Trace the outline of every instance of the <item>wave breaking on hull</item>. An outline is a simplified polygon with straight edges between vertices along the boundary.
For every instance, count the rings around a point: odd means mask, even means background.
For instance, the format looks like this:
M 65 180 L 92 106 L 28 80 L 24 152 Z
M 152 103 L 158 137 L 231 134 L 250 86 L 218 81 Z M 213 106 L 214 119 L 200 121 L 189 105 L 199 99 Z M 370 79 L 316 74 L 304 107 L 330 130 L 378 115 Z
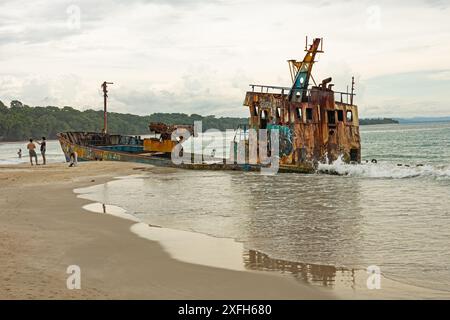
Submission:
M 440 180 L 450 179 L 450 166 L 446 165 L 418 165 L 398 164 L 387 162 L 382 162 L 374 163 L 370 162 L 361 164 L 348 164 L 343 161 L 342 158 L 339 158 L 331 164 L 319 164 L 318 169 L 318 173 L 322 173 L 371 178 L 384 178 L 399 179 L 425 177 Z

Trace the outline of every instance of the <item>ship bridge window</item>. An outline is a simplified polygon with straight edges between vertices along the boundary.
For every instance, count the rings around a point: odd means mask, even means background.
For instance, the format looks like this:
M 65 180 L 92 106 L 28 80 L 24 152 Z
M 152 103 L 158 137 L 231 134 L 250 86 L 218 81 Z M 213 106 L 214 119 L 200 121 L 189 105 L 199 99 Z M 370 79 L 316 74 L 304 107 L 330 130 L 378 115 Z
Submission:
M 345 121 L 344 120 L 344 115 L 343 110 L 337 110 L 337 117 L 339 122 Z
M 330 124 L 335 124 L 336 122 L 335 115 L 335 111 L 333 110 L 330 110 L 328 111 L 327 112 L 328 123 Z
M 296 113 L 295 112 L 297 120 L 301 121 L 302 119 L 302 109 L 300 107 L 296 107 L 295 109 Z
M 265 110 L 263 110 L 261 114 L 261 119 L 267 119 L 267 111 Z
M 346 121 L 349 122 L 353 122 L 353 116 L 352 111 L 348 110 L 346 113 Z
M 313 120 L 313 112 L 312 108 L 306 108 L 306 120 L 311 121 Z
M 253 116 L 258 116 L 258 107 L 255 106 L 251 109 L 253 109 Z
M 266 110 L 261 110 L 260 129 L 261 127 L 261 129 L 265 129 L 267 128 L 268 118 L 268 111 Z

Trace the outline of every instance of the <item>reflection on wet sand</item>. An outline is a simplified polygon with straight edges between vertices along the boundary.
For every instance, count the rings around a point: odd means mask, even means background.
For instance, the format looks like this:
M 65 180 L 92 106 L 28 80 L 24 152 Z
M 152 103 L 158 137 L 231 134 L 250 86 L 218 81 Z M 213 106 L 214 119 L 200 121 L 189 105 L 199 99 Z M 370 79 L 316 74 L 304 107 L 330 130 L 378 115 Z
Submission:
M 245 269 L 263 271 L 274 271 L 291 274 L 293 276 L 298 280 L 310 284 L 334 288 L 337 281 L 341 285 L 353 289 L 355 288 L 355 270 L 353 269 L 338 268 L 331 266 L 312 264 L 294 262 L 278 259 L 274 259 L 263 253 L 253 250 L 247 250 L 243 256 Z
M 347 299 L 415 299 L 419 298 L 428 299 L 450 299 L 449 291 L 440 291 L 406 284 L 387 278 L 382 274 L 381 277 L 379 290 L 371 289 L 367 287 L 368 273 L 362 269 L 351 269 L 326 265 L 312 264 L 293 262 L 285 260 L 271 258 L 266 254 L 253 250 L 246 250 L 243 254 L 243 262 L 247 270 L 264 271 L 276 272 L 292 276 L 299 281 L 326 289 L 331 289 L 342 298 Z
M 365 266 L 363 242 L 364 217 L 360 214 L 361 208 L 361 203 L 360 199 L 361 189 L 359 181 L 349 179 L 344 182 L 333 177 L 313 176 L 292 176 L 279 174 L 279 176 L 264 179 L 257 175 L 247 175 L 242 177 L 232 176 L 233 184 L 238 191 L 234 198 L 249 209 L 242 212 L 245 217 L 245 241 L 246 247 L 265 253 L 272 257 L 283 257 L 285 261 L 303 261 L 311 262 L 317 265 L 340 265 Z

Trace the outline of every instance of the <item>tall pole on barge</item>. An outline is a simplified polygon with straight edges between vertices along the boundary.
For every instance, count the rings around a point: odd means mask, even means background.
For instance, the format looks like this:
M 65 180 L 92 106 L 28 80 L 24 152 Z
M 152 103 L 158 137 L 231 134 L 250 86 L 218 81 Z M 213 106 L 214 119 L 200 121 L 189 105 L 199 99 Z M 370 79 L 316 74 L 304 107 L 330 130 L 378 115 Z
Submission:
M 355 87 L 355 83 L 354 76 L 352 76 L 351 94 L 350 97 L 350 105 L 353 105 L 354 95 Z
M 107 93 L 108 93 L 107 89 L 107 85 L 110 84 L 114 84 L 111 82 L 105 82 L 107 81 L 103 82 L 101 86 L 103 90 L 104 104 L 104 124 L 102 132 L 104 134 L 106 134 L 108 130 L 107 123 L 107 100 L 108 96 Z

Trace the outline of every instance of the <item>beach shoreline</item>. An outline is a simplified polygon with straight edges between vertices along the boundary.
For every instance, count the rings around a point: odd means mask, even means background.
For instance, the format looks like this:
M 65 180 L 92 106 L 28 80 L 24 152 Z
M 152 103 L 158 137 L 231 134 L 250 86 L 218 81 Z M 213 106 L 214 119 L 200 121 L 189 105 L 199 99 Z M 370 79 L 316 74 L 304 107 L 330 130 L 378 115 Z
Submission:
M 74 189 L 107 182 L 116 176 L 134 174 L 142 165 L 127 163 L 103 162 L 81 163 L 77 168 L 68 168 L 66 164 L 52 164 L 45 166 L 32 167 L 28 165 L 0 166 L 1 200 L 0 227 L 1 231 L 0 252 L 0 262 L 3 267 L 0 273 L 0 299 L 331 299 L 336 298 L 331 292 L 303 284 L 290 277 L 270 273 L 250 271 L 235 271 L 181 262 L 170 257 L 157 242 L 139 237 L 129 231 L 133 222 L 107 215 L 88 214 L 82 207 L 93 202 L 75 197 Z M 66 272 L 69 265 L 78 265 L 81 270 L 81 290 L 67 290 L 66 281 L 69 276 Z

